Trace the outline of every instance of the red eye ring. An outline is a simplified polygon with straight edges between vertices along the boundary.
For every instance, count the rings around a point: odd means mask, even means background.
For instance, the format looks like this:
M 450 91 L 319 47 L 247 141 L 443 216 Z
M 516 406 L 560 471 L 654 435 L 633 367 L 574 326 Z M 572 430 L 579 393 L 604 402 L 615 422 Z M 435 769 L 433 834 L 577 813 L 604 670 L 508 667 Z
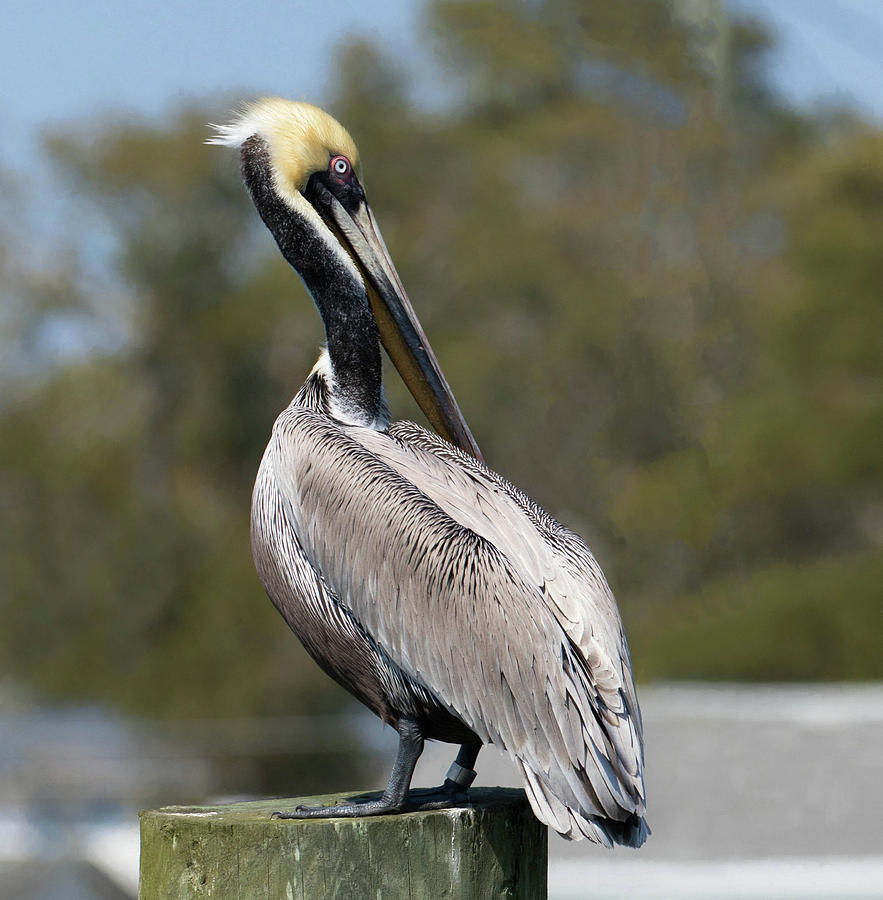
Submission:
M 338 178 L 346 178 L 350 173 L 352 169 L 351 162 L 344 156 L 338 155 L 331 158 L 329 165 L 329 171 Z

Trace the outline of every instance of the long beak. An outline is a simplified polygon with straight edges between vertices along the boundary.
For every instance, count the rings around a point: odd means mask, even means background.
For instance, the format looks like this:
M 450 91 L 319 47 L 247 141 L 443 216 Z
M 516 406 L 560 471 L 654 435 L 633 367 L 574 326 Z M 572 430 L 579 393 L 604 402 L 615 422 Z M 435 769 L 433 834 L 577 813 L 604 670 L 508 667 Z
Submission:
M 384 348 L 416 401 L 435 430 L 449 442 L 483 462 L 483 457 L 450 388 L 395 269 L 370 207 L 363 201 L 354 213 L 350 213 L 331 195 L 329 213 L 364 276 L 372 309 Z

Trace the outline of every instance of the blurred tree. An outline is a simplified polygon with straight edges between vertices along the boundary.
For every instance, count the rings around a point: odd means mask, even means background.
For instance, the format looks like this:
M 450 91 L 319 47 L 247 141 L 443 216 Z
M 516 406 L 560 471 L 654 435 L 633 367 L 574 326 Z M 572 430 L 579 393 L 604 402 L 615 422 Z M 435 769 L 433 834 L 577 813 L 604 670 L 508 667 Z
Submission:
M 429 23 L 452 77 L 444 109 L 424 110 L 409 96 L 407 76 L 364 41 L 343 47 L 332 105 L 362 148 L 368 193 L 405 282 L 487 458 L 590 539 L 620 596 L 641 676 L 781 678 L 878 677 L 883 648 L 870 623 L 881 596 L 875 556 L 883 539 L 879 448 L 883 429 L 880 385 L 881 133 L 859 123 L 828 123 L 782 111 L 765 85 L 760 64 L 768 40 L 755 25 L 727 23 L 725 65 L 710 69 L 702 32 L 675 7 L 655 2 L 435 0 Z M 131 297 L 132 342 L 14 382 L 0 411 L 0 514 L 3 518 L 0 662 L 54 696 L 108 701 L 146 712 L 183 715 L 314 710 L 341 702 L 340 693 L 304 656 L 264 597 L 252 570 L 248 540 L 249 491 L 272 422 L 309 370 L 322 336 L 318 316 L 251 211 L 231 156 L 204 146 L 206 113 L 189 109 L 165 127 L 121 126 L 53 138 L 49 150 L 74 191 L 99 209 L 117 243 L 118 291 Z M 52 312 L 84 292 L 74 272 L 48 294 L 32 281 L 22 289 Z M 394 377 L 389 392 L 398 415 L 418 415 Z
M 274 414 L 289 398 L 297 373 L 322 338 L 298 283 L 264 246 L 259 252 L 246 245 L 254 220 L 227 158 L 204 146 L 204 116 L 187 111 L 167 129 L 120 127 L 96 139 L 93 134 L 53 139 L 49 145 L 55 161 L 77 190 L 100 206 L 119 242 L 118 270 L 135 297 L 135 344 L 121 352 L 44 372 L 6 406 L 0 448 L 5 486 L 16 502 L 7 506 L 3 561 L 11 591 L 4 594 L 3 658 L 8 666 L 52 692 L 79 700 L 101 698 L 154 714 L 229 714 L 324 707 L 327 681 L 302 659 L 264 598 L 249 561 L 248 512 L 251 483 Z

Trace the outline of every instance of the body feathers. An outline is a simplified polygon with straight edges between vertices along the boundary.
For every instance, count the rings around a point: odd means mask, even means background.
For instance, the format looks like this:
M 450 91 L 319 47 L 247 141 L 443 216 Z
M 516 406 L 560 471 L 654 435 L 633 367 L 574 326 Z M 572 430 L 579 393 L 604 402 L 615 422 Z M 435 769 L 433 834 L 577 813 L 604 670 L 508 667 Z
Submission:
M 253 503 L 253 546 L 258 569 L 271 598 L 310 653 L 326 671 L 388 723 L 403 715 L 418 715 L 427 725 L 427 737 L 459 743 L 474 736 L 502 747 L 518 762 L 535 815 L 567 837 L 639 846 L 645 837 L 641 724 L 626 642 L 613 596 L 587 546 L 502 477 L 433 434 L 409 422 L 394 423 L 387 431 L 341 424 L 328 415 L 327 371 L 320 364 L 275 426 L 258 476 Z

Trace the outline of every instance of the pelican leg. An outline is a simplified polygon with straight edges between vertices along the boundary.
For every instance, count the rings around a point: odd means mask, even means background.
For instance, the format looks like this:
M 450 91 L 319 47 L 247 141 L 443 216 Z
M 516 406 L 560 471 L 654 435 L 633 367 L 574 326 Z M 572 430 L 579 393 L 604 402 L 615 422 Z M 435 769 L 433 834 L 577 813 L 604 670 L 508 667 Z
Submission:
M 409 794 L 410 801 L 419 803 L 421 808 L 441 808 L 445 805 L 449 806 L 464 805 L 468 800 L 468 789 L 476 775 L 474 768 L 477 757 L 482 745 L 479 741 L 472 743 L 465 743 L 461 745 L 456 759 L 449 769 L 443 785 L 439 787 L 426 789 L 412 789 Z M 425 805 L 438 802 L 438 806 Z
M 421 804 L 411 804 L 408 799 L 408 791 L 415 767 L 424 747 L 423 730 L 416 719 L 403 718 L 398 723 L 399 746 L 386 789 L 379 798 L 352 801 L 332 806 L 320 807 L 299 806 L 292 812 L 274 812 L 272 817 L 285 819 L 369 816 L 437 807 L 425 807 Z

